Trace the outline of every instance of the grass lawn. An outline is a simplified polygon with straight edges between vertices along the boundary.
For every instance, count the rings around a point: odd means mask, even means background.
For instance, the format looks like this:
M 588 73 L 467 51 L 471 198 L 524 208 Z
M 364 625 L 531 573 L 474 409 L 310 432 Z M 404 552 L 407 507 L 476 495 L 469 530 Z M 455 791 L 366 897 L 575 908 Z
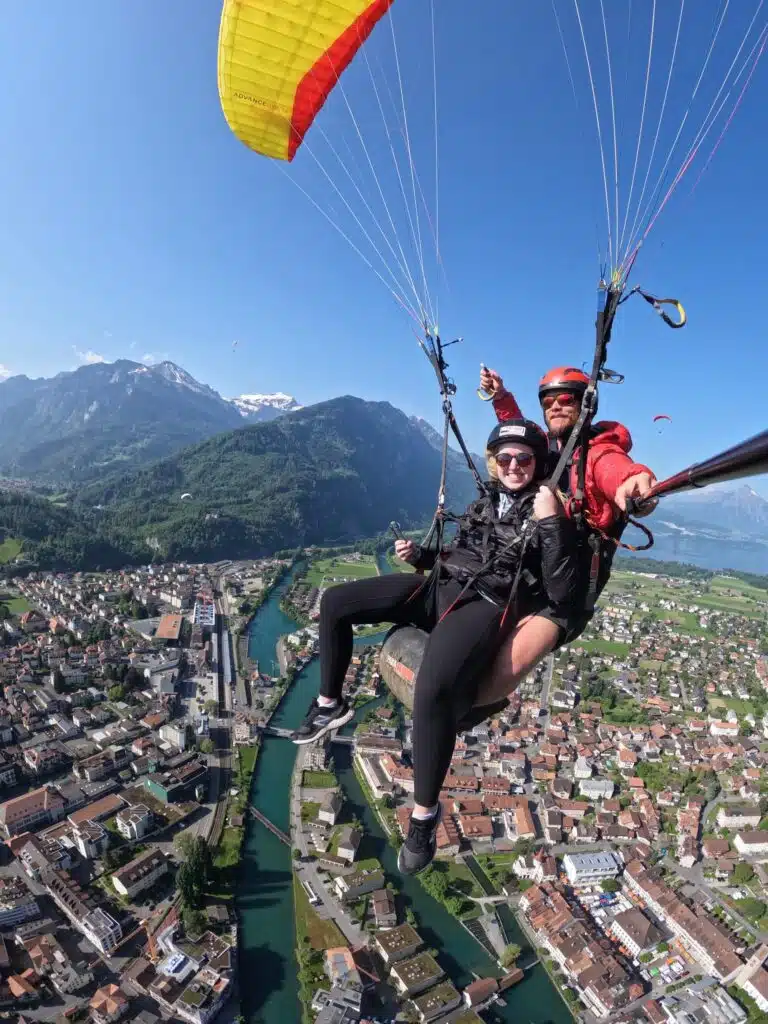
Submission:
M 732 697 L 708 697 L 708 704 L 713 707 L 725 707 L 726 709 L 735 711 L 738 715 L 743 716 L 751 712 L 754 713 L 753 702 Z
M 310 948 L 318 950 L 322 950 L 346 945 L 346 940 L 336 924 L 330 920 L 324 920 L 319 917 L 309 903 L 308 898 L 296 875 L 294 873 L 294 901 L 297 943 L 298 948 L 302 948 L 304 936 L 308 936 L 310 941 Z
M 7 607 L 12 615 L 21 615 L 28 611 L 32 610 L 32 605 L 24 598 L 20 596 L 14 596 L 8 598 L 3 602 Z
M 0 545 L 0 564 L 4 564 L 12 561 L 18 557 L 21 552 L 24 543 L 21 539 L 9 537 L 4 540 Z
M 257 744 L 252 746 L 243 746 L 239 747 L 239 764 L 242 771 L 250 776 L 253 772 L 259 748 Z
M 715 576 L 710 585 L 712 589 L 726 593 L 731 593 L 749 598 L 753 598 L 759 601 L 768 601 L 768 590 L 762 589 L 740 580 L 722 576 Z
M 382 866 L 379 860 L 374 857 L 373 857 L 355 861 L 354 865 L 357 870 L 381 870 Z
M 320 805 L 319 803 L 311 801 L 302 801 L 301 806 L 301 821 L 304 823 L 316 820 Z
M 692 594 L 690 600 L 701 607 L 733 612 L 754 618 L 764 614 L 756 606 L 756 602 L 751 598 L 747 597 L 729 596 L 713 589 L 710 593 L 701 595 Z
M 463 896 L 482 898 L 485 894 L 477 881 L 472 874 L 467 866 L 462 862 L 460 863 L 450 860 L 442 863 L 445 863 L 450 884 L 456 888 Z
M 213 854 L 213 864 L 216 869 L 229 869 L 239 862 L 243 833 L 243 828 L 235 828 L 227 826 L 223 829 L 220 841 Z
M 585 641 L 581 640 L 577 641 L 577 645 L 583 648 L 587 651 L 597 654 L 626 655 L 630 649 L 630 645 L 622 642 L 598 639 Z
M 306 582 L 311 586 L 317 587 L 323 584 L 328 586 L 336 582 L 370 577 L 378 575 L 375 559 L 371 556 L 363 556 L 362 561 L 348 562 L 339 557 L 320 559 L 313 561 L 305 577 Z
M 325 771 L 304 770 L 302 774 L 302 786 L 308 788 L 335 788 L 338 784 L 337 779 L 332 773 Z

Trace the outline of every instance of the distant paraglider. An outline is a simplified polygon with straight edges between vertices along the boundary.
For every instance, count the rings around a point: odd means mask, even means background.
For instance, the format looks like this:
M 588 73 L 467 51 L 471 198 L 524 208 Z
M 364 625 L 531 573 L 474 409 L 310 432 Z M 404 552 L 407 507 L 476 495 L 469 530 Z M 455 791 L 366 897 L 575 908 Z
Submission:
M 665 431 L 667 427 L 667 423 L 672 423 L 672 418 L 666 414 L 659 414 L 653 417 L 653 423 L 656 425 L 658 434 L 662 435 Z
M 180 500 L 184 501 L 186 499 L 191 499 L 193 494 L 189 493 L 183 493 L 181 496 Z
M 232 344 L 232 351 L 234 352 L 239 344 L 238 340 L 234 340 Z

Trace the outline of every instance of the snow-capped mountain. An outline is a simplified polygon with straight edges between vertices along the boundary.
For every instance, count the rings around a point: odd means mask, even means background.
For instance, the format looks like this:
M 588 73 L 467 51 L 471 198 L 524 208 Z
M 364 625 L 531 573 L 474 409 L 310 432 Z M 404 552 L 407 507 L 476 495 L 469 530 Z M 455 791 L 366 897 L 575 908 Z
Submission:
M 262 422 L 274 419 L 286 413 L 297 411 L 303 408 L 293 397 L 284 393 L 278 392 L 271 394 L 244 394 L 229 400 L 235 406 L 242 417 L 252 422 Z
M 22 374 L 0 382 L 0 474 L 59 483 L 99 477 L 110 471 L 130 469 L 166 456 L 184 447 L 223 432 L 244 427 L 247 422 L 265 421 L 302 407 L 287 394 L 249 394 L 230 401 L 170 360 L 150 365 L 122 360 L 89 364 L 51 378 L 30 379 Z

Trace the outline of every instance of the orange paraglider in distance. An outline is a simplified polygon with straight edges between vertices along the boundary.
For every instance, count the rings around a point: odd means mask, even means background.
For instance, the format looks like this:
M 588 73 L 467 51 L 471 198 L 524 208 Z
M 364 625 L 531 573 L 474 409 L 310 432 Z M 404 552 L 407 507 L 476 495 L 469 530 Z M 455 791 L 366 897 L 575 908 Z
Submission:
M 221 18 L 218 52 L 218 88 L 223 112 L 230 129 L 248 147 L 265 156 L 288 161 L 293 159 L 315 117 L 343 72 L 380 19 L 388 12 L 393 0 L 225 0 Z

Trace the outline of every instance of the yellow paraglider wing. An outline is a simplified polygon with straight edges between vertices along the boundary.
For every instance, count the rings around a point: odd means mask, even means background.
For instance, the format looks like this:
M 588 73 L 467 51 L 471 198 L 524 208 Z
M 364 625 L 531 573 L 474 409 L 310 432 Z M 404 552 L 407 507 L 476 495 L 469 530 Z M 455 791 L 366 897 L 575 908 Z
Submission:
M 236 136 L 250 148 L 268 157 L 291 161 L 315 117 L 342 73 L 378 22 L 387 12 L 394 0 L 224 0 L 219 36 L 218 59 L 218 84 L 221 103 L 226 121 Z

